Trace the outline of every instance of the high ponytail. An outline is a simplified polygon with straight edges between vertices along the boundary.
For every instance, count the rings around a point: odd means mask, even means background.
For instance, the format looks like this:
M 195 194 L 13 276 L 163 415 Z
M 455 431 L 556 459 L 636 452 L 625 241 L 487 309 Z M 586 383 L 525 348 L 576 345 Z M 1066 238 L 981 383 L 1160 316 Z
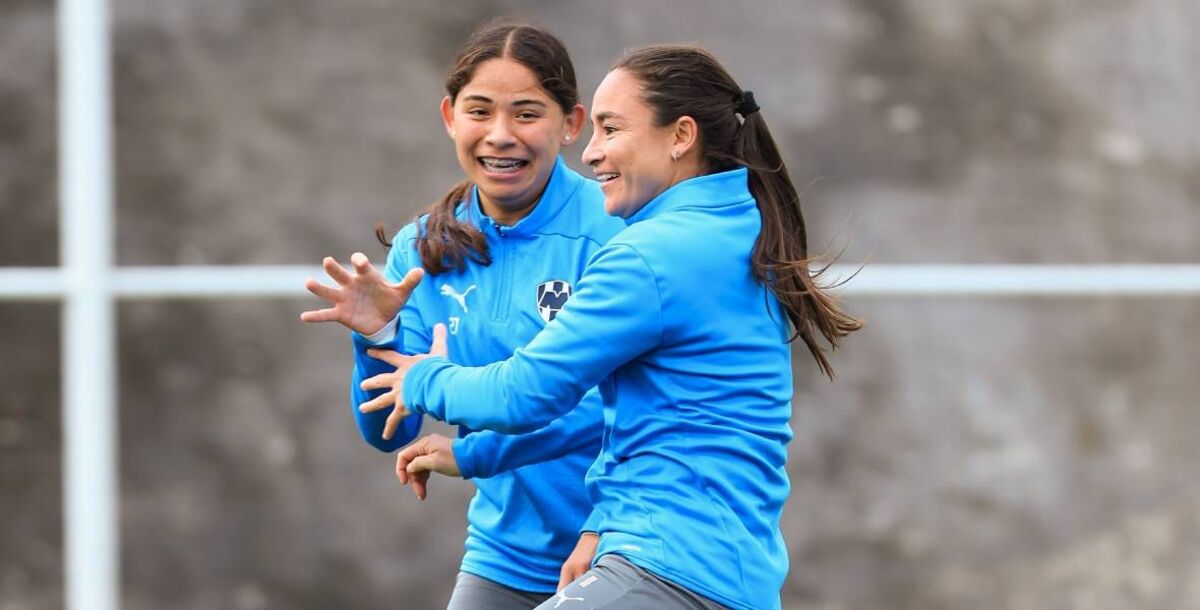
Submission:
M 757 202 L 762 225 L 751 255 L 751 273 L 778 298 L 794 330 L 790 341 L 801 338 L 823 373 L 832 379 L 834 371 L 818 338 L 818 334 L 835 349 L 844 336 L 862 327 L 863 322 L 842 311 L 837 299 L 818 283 L 820 272 L 811 272 L 806 231 L 799 198 L 778 149 L 757 106 L 713 56 L 700 48 L 669 45 L 655 45 L 631 51 L 614 68 L 627 70 L 642 83 L 642 97 L 655 112 L 655 124 L 663 126 L 690 115 L 698 125 L 702 172 L 715 173 L 745 166 L 749 173 L 748 185 Z
M 563 43 L 553 34 L 533 26 L 500 20 L 486 23 L 474 32 L 460 51 L 446 79 L 445 88 L 453 105 L 462 89 L 471 81 L 477 67 L 488 60 L 502 58 L 512 59 L 528 68 L 539 80 L 540 85 L 568 115 L 578 102 L 579 97 L 573 64 Z M 458 221 L 456 214 L 458 205 L 468 199 L 473 184 L 465 181 L 454 186 L 441 198 L 427 208 L 424 226 L 419 223 L 416 244 L 422 265 L 428 273 L 434 275 L 453 270 L 462 272 L 469 260 L 488 266 L 491 260 L 485 235 L 471 224 Z M 374 228 L 377 239 L 386 246 L 391 247 L 384 227 L 381 223 Z
M 824 374 L 831 378 L 834 374 L 825 352 L 817 338 L 818 333 L 835 349 L 843 337 L 862 327 L 863 322 L 847 314 L 840 308 L 838 300 L 817 283 L 819 272 L 813 273 L 810 268 L 805 224 L 798 194 L 761 113 L 755 112 L 744 118 L 736 139 L 735 154 L 748 168 L 750 189 L 756 200 L 762 219 L 762 227 L 753 249 L 751 262 L 752 272 L 757 280 L 768 286 L 783 305 L 794 331 L 792 339 L 801 338 Z

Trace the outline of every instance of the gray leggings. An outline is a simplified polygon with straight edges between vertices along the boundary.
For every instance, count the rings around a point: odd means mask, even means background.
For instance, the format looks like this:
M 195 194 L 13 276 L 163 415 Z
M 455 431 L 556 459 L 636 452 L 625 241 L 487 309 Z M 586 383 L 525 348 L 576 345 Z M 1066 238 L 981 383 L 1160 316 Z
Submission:
M 565 588 L 539 606 L 534 610 L 728 610 L 726 607 L 658 576 L 631 563 L 620 555 L 608 554 L 600 558 L 596 565 Z
M 552 594 L 523 591 L 465 572 L 459 572 L 454 589 L 446 610 L 529 610 L 551 597 Z

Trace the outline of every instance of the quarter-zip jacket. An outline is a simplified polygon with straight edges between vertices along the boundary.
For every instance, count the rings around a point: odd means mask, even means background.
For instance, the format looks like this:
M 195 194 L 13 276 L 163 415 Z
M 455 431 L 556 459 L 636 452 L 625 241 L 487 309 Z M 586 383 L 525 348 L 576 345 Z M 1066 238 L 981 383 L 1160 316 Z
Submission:
M 400 313 L 397 338 L 379 346 L 411 354 L 428 353 L 434 324 L 448 325 L 448 355 L 453 361 L 471 367 L 505 359 L 535 336 L 559 311 L 590 258 L 624 223 L 603 213 L 603 196 L 597 184 L 572 171 L 559 158 L 541 198 L 530 214 L 511 226 L 498 225 L 480 211 L 476 189 L 457 210 L 456 217 L 479 228 L 486 237 L 492 262 L 486 266 L 469 260 L 464 271 L 425 276 Z M 462 570 L 523 591 L 554 592 L 562 563 L 573 549 L 582 526 L 592 508 L 584 487 L 585 474 L 599 453 L 603 424 L 599 393 L 594 391 L 574 397 L 570 416 L 512 435 L 461 427 L 452 448 L 464 478 L 473 478 L 478 490 L 467 509 L 468 532 Z M 394 451 L 416 438 L 421 429 L 421 415 L 407 416 L 390 442 L 380 438 L 389 409 L 363 415 L 356 407 L 380 391 L 367 393 L 357 387 L 363 379 L 395 368 L 368 356 L 365 349 L 376 346 L 352 332 L 356 363 L 351 386 L 351 405 L 364 440 L 382 451 Z M 394 239 L 384 276 L 395 282 L 421 263 L 415 247 L 416 226 L 410 223 Z
M 423 359 L 407 372 L 403 399 L 409 408 L 454 423 L 515 433 L 540 427 L 567 413 L 582 394 L 597 383 L 604 398 L 605 429 L 601 456 L 588 473 L 587 485 L 596 509 L 588 527 L 602 533 L 597 556 L 617 552 L 639 566 L 723 604 L 740 609 L 778 609 L 788 561 L 778 522 L 790 487 L 785 468 L 792 390 L 789 324 L 777 299 L 751 275 L 751 248 L 760 232 L 760 216 L 743 168 L 681 181 L 651 201 L 629 219 L 629 226 L 593 257 L 568 307 L 533 340 L 507 360 L 482 367 L 459 367 L 442 358 Z

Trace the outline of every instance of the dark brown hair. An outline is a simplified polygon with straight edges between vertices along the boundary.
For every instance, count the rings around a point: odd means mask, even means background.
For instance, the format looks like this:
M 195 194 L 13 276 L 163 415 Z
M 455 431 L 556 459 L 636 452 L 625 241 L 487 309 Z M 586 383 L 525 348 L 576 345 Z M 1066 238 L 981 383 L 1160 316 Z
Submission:
M 566 115 L 572 111 L 579 99 L 574 68 L 567 50 L 558 38 L 546 31 L 530 25 L 502 22 L 491 22 L 482 26 L 473 33 L 460 51 L 446 78 L 445 87 L 452 104 L 465 86 L 471 81 L 478 66 L 491 59 L 502 58 L 513 59 L 533 72 L 542 87 L 559 105 Z M 424 226 L 418 221 L 417 249 L 424 268 L 432 275 L 452 270 L 463 271 L 468 258 L 486 266 L 491 263 L 485 236 L 472 225 L 458 221 L 454 213 L 458 204 L 466 199 L 473 185 L 465 179 L 454 186 L 441 198 L 427 208 L 428 217 Z M 376 236 L 384 245 L 391 246 L 381 223 L 375 230 Z
M 769 288 L 782 304 L 794 330 L 791 340 L 801 337 L 823 372 L 832 379 L 833 370 L 816 336 L 819 332 L 834 349 L 844 336 L 862 327 L 862 322 L 842 311 L 837 300 L 817 284 L 817 274 L 810 273 L 805 226 L 799 197 L 760 111 L 748 110 L 748 116 L 738 119 L 744 92 L 714 56 L 700 48 L 670 45 L 656 45 L 633 50 L 618 61 L 614 69 L 625 69 L 642 84 L 642 99 L 653 109 L 657 126 L 665 126 L 686 115 L 694 119 L 698 127 L 703 173 L 715 173 L 745 166 L 749 170 L 749 185 L 761 215 L 761 229 L 753 249 L 751 264 L 753 276 Z

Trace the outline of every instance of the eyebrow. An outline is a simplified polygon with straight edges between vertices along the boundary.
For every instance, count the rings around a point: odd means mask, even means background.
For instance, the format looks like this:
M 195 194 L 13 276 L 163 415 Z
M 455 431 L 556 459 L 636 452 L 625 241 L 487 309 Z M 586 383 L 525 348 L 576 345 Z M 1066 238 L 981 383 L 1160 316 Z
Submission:
M 513 101 L 513 106 L 523 106 L 534 105 L 544 107 L 548 105 L 541 100 L 529 98 L 531 99 L 520 99 L 514 102 Z M 494 100 L 483 95 L 477 94 L 471 94 L 463 97 L 463 101 L 475 101 L 490 104 L 494 103 Z
M 610 111 L 606 111 L 598 113 L 594 117 L 594 121 L 603 121 L 612 118 L 622 118 L 620 114 Z

